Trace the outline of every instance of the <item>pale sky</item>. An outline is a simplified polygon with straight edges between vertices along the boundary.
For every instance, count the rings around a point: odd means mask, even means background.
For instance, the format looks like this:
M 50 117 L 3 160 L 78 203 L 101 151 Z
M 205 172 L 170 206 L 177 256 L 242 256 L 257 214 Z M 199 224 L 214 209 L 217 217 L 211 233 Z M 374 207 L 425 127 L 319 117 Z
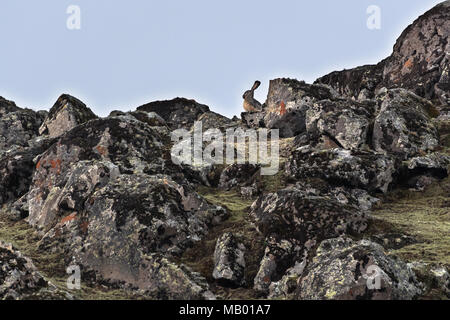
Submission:
M 209 106 L 212 110 L 228 116 L 239 115 L 242 110 L 242 94 L 257 79 L 263 82 L 256 95 L 261 102 L 265 102 L 269 80 L 278 77 L 290 77 L 312 82 L 320 76 L 332 71 L 377 62 L 390 54 L 396 39 L 404 28 L 420 15 L 441 1 L 425 0 L 317 0 L 313 1 L 285 0 L 270 1 L 266 0 L 166 0 L 162 1 L 140 0 L 1 0 L 0 5 L 0 96 L 15 101 L 19 106 L 37 109 L 49 109 L 61 93 L 69 93 L 81 99 L 98 115 L 105 116 L 113 109 L 128 111 L 150 101 L 180 97 L 192 98 Z M 368 30 L 366 23 L 368 16 L 366 10 L 372 4 L 381 8 L 381 30 Z M 81 11 L 81 30 L 67 29 L 67 8 L 71 5 L 78 5 Z

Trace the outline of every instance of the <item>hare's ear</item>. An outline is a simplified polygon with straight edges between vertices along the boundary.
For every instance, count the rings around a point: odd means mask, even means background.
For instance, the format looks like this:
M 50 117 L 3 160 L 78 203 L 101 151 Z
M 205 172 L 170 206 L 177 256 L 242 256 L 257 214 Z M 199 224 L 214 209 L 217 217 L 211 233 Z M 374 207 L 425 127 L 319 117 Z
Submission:
M 260 86 L 261 82 L 259 81 L 255 81 L 254 86 L 253 84 L 252 90 L 255 90 Z

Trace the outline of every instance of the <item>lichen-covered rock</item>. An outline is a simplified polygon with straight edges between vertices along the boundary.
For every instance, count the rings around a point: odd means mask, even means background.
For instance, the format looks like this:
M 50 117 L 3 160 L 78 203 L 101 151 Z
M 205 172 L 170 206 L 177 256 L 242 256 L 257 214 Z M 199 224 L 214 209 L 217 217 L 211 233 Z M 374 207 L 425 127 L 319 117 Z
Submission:
M 54 105 L 50 110 L 46 119 L 39 129 L 41 135 L 45 134 L 52 138 L 61 136 L 62 135 L 71 129 L 90 120 L 98 118 L 83 102 L 82 102 L 76 98 L 66 94 L 62 94 L 58 99 Z
M 224 134 L 226 129 L 234 126 L 238 125 L 238 122 L 230 119 L 226 117 L 214 112 L 209 111 L 200 115 L 196 121 L 198 121 L 202 123 L 202 131 L 206 131 L 210 129 L 220 129 Z
M 304 269 L 307 264 L 306 258 L 300 262 L 296 262 L 294 266 L 288 269 L 283 277 L 278 281 L 270 283 L 268 298 L 271 299 L 282 299 L 289 300 L 294 298 L 296 287 L 297 289 L 297 283 L 303 273 Z
M 34 158 L 46 150 L 54 141 L 53 139 L 49 139 L 38 137 L 28 142 L 32 146 L 21 148 L 23 147 L 14 148 L 4 153 L 0 153 L 0 205 L 17 199 L 24 195 L 29 189 L 35 167 Z
M 105 161 L 117 167 L 119 172 L 128 174 L 142 172 L 148 174 L 170 172 L 175 176 L 182 177 L 182 173 L 178 171 L 178 167 L 171 162 L 169 152 L 162 143 L 163 139 L 157 131 L 143 122 L 127 118 L 118 117 L 93 120 L 78 126 L 65 134 L 39 157 L 34 174 L 28 198 L 30 214 L 29 220 L 32 225 L 45 227 L 48 220 L 42 217 L 49 215 L 49 207 L 52 203 L 53 196 L 57 196 L 65 185 L 69 177 L 68 173 L 77 162 L 88 160 Z
M 423 285 L 426 294 L 431 294 L 438 298 L 450 298 L 450 274 L 447 268 L 441 265 L 431 264 L 416 261 L 411 263 L 408 263 L 408 265 L 415 273 Z M 431 290 L 436 290 L 437 292 L 433 294 Z
M 304 300 L 358 300 L 362 299 L 371 300 L 410 300 L 418 297 L 421 293 L 420 284 L 417 280 L 414 273 L 407 264 L 397 258 L 386 255 L 382 246 L 366 240 L 356 242 L 346 237 L 324 240 L 318 248 L 315 256 L 306 268 L 296 290 L 296 298 Z
M 399 87 L 411 90 L 422 97 L 432 100 L 440 101 L 443 104 L 448 104 L 450 96 L 449 70 L 450 32 L 450 1 L 445 1 L 433 8 L 418 18 L 413 24 L 406 28 L 398 39 L 394 47 L 393 54 L 388 58 L 384 67 L 384 86 L 391 88 L 394 87 Z
M 347 149 L 359 149 L 367 142 L 370 126 L 370 121 L 375 107 L 373 103 L 367 102 L 363 104 L 350 100 L 324 100 L 313 104 L 306 112 L 306 127 L 309 132 L 324 135 L 329 137 L 340 147 Z
M 53 284 L 49 282 L 39 273 L 31 260 L 23 255 L 9 244 L 0 241 L 0 300 L 53 299 L 73 299 L 70 295 L 56 288 Z
M 265 127 L 264 120 L 264 118 L 266 114 L 265 112 L 242 112 L 241 115 L 242 122 L 250 128 L 261 128 Z
M 140 174 L 113 176 L 114 168 L 105 173 L 107 166 L 95 161 L 92 165 L 88 162 L 77 167 L 64 188 L 56 194 L 51 209 L 55 210 L 55 216 L 59 219 L 52 219 L 53 223 L 45 222 L 50 228 L 41 241 L 41 249 L 50 250 L 55 246 L 62 247 L 66 253 L 67 263 L 81 265 L 87 273 L 92 272 L 96 280 L 102 279 L 108 282 L 119 282 L 134 286 L 142 290 L 165 292 L 170 298 L 180 298 L 178 291 L 183 284 L 176 285 L 178 289 L 169 291 L 170 282 L 185 281 L 179 277 L 191 278 L 182 268 L 166 259 L 180 255 L 185 249 L 201 239 L 208 232 L 208 226 L 219 223 L 228 217 L 225 210 L 210 205 L 188 188 L 178 184 L 166 176 L 151 176 Z M 154 259 L 161 260 L 164 266 L 158 279 Z M 201 296 L 193 294 L 184 298 L 196 299 Z M 168 273 L 168 279 L 164 279 L 163 271 Z
M 418 190 L 422 190 L 426 187 L 438 181 L 447 177 L 450 169 L 450 157 L 446 155 L 437 152 L 423 156 L 415 157 L 405 162 L 400 171 L 399 179 L 408 187 Z
M 268 295 L 270 286 L 274 282 L 280 281 L 283 276 L 289 268 L 293 265 L 303 249 L 298 245 L 298 241 L 293 240 L 289 241 L 284 239 L 278 241 L 271 237 L 266 238 L 267 243 L 263 258 L 261 259 L 259 268 L 254 280 L 254 285 L 253 287 L 255 291 Z
M 0 118 L 9 113 L 14 112 L 21 110 L 15 103 L 15 102 L 8 100 L 2 97 L 0 97 Z
M 306 113 L 311 104 L 315 101 L 334 98 L 338 96 L 331 88 L 321 85 L 311 85 L 304 82 L 291 79 L 283 79 L 270 80 L 268 97 L 267 97 L 264 120 L 265 127 L 272 129 L 280 129 L 279 136 L 283 138 L 296 136 L 306 130 L 306 125 L 305 121 Z
M 316 80 L 314 84 L 323 84 L 331 86 L 335 90 L 344 97 L 360 100 L 373 99 L 375 95 L 375 91 L 377 87 L 383 80 L 384 61 L 383 61 L 376 65 L 367 65 L 347 70 L 339 71 L 335 71 Z
M 396 162 L 388 156 L 368 151 L 354 151 L 337 148 L 333 149 L 314 151 L 307 147 L 302 147 L 293 153 L 292 157 L 286 165 L 286 171 L 287 175 L 296 179 L 304 179 L 319 178 L 324 180 L 334 186 L 344 186 L 352 188 L 358 188 L 366 190 L 370 192 L 386 192 L 393 181 L 393 175 L 396 171 Z
M 46 115 L 45 111 L 36 112 L 28 109 L 19 109 L 19 110 L 3 114 L 0 118 L 0 154 L 14 147 L 26 147 L 30 146 L 29 142 L 37 136 L 39 128 L 43 121 Z M 8 110 L 16 110 L 12 108 Z
M 244 256 L 245 252 L 245 248 L 243 244 L 239 243 L 235 236 L 231 232 L 225 233 L 217 239 L 214 255 L 214 263 L 213 278 L 217 280 L 222 285 L 227 286 L 238 287 L 244 285 L 245 281 L 244 277 L 245 273 L 245 261 Z
M 449 40 L 450 30 L 450 1 L 444 1 L 421 16 L 401 34 L 394 47 L 393 52 L 390 56 L 376 65 L 369 65 L 331 73 L 316 80 L 316 83 L 326 84 L 332 87 L 342 95 L 352 98 L 361 100 L 374 97 L 376 90 L 383 87 L 392 88 L 404 88 L 414 92 L 421 97 L 446 105 L 450 100 L 449 61 L 448 53 L 450 44 Z
M 229 190 L 235 187 L 240 186 L 248 186 L 253 184 L 255 177 L 258 173 L 260 168 L 258 165 L 254 165 L 247 163 L 243 164 L 239 164 L 235 163 L 226 167 L 221 173 L 218 188 Z
M 210 111 L 208 106 L 198 103 L 194 100 L 190 100 L 183 98 L 176 98 L 172 100 L 157 101 L 146 104 L 137 108 L 137 111 L 154 112 L 163 118 L 172 130 L 182 128 L 189 130 L 201 115 Z
M 366 215 L 358 209 L 352 206 L 342 204 L 332 198 L 316 196 L 308 196 L 301 190 L 294 188 L 287 188 L 277 192 L 261 196 L 252 204 L 250 214 L 259 231 L 266 236 L 271 236 L 277 239 L 295 239 L 304 244 L 308 241 L 317 241 L 338 236 L 344 233 L 351 233 L 356 234 L 365 230 L 367 226 Z
M 427 109 L 433 107 L 429 102 L 406 90 L 402 89 L 393 89 L 391 90 L 382 90 L 377 97 L 380 104 L 380 109 L 375 119 L 373 131 L 373 145 L 375 150 L 379 152 L 385 152 L 396 155 L 403 159 L 407 159 L 420 153 L 435 149 L 439 143 L 437 131 L 430 118 L 427 113 Z
M 428 155 L 414 158 L 410 159 L 407 163 L 407 169 L 409 170 L 409 174 L 412 175 L 415 173 L 424 173 L 428 172 L 431 174 L 435 175 L 440 178 L 444 178 L 448 176 L 448 168 L 450 164 L 450 156 L 445 155 L 440 153 L 433 153 Z

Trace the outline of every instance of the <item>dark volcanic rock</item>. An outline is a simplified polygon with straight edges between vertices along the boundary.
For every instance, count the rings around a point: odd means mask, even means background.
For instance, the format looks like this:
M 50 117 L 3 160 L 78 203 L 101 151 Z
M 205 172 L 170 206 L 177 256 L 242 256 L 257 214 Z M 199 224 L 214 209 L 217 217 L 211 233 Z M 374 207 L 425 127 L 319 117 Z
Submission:
M 389 300 L 393 299 L 410 300 L 418 297 L 421 293 L 420 285 L 410 267 L 397 258 L 385 255 L 383 247 L 377 244 L 364 240 L 356 242 L 346 237 L 324 240 L 318 248 L 315 256 L 306 269 L 299 283 L 296 298 L 304 300 L 316 299 L 337 300 Z
M 239 287 L 245 284 L 244 276 L 245 268 L 245 262 L 244 258 L 245 248 L 241 243 L 240 244 L 232 233 L 226 233 L 217 239 L 214 255 L 214 263 L 213 278 L 217 280 L 221 284 L 227 286 Z
M 39 130 L 39 134 L 45 134 L 51 137 L 59 137 L 71 129 L 90 120 L 98 118 L 83 102 L 82 102 L 76 98 L 66 94 L 62 94 L 58 99 L 52 108 L 51 108 L 47 117 Z
M 203 114 L 210 111 L 208 106 L 198 103 L 194 100 L 190 100 L 183 98 L 176 98 L 172 100 L 162 101 L 157 101 L 146 104 L 137 108 L 138 111 L 155 112 L 165 120 L 171 129 L 177 129 L 179 128 L 190 129 L 194 123 Z

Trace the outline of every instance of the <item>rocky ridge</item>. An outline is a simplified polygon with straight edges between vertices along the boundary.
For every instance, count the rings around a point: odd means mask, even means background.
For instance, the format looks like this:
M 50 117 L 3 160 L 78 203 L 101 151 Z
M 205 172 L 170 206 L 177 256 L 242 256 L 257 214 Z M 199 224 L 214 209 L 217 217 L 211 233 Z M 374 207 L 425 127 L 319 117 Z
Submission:
M 96 292 L 103 298 L 184 299 L 264 298 L 283 299 L 412 299 L 449 296 L 448 225 L 450 217 L 449 171 L 450 167 L 449 69 L 450 1 L 445 1 L 420 17 L 401 34 L 391 56 L 376 65 L 335 72 L 320 78 L 313 84 L 283 78 L 271 80 L 267 99 L 261 110 L 242 114 L 241 119 L 229 119 L 211 111 L 208 106 L 183 98 L 148 103 L 130 112 L 114 111 L 107 117 L 99 118 L 83 102 L 67 94 L 62 95 L 48 112 L 20 108 L 13 102 L 0 97 L 0 239 L 14 244 L 0 243 L 0 299 L 59 299 L 86 298 L 86 292 Z M 171 131 L 178 129 L 192 131 L 195 121 L 202 121 L 203 129 L 280 129 L 280 170 L 275 176 L 261 176 L 261 166 L 246 164 L 195 166 L 174 163 L 171 158 Z M 400 227 L 416 217 L 432 219 L 435 211 L 440 223 L 438 231 L 445 235 L 440 242 L 429 233 L 410 233 Z M 391 205 L 408 205 L 411 198 L 425 197 L 433 191 L 439 195 L 421 201 L 427 210 L 406 213 L 396 209 L 397 216 L 386 210 L 400 193 L 413 194 Z M 65 268 L 72 265 L 81 267 L 83 288 L 79 294 L 65 289 Z M 19 252 L 17 248 L 32 255 L 32 259 Z M 33 249 L 20 247 L 29 243 Z

